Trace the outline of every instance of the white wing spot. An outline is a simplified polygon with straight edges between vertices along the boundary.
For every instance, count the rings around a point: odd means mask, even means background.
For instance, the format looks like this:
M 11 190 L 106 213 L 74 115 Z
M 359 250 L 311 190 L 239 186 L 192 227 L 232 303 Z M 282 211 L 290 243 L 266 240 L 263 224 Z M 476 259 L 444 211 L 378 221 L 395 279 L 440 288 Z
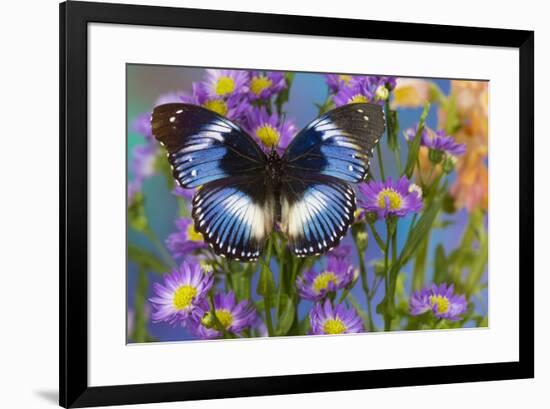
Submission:
M 175 119 L 177 119 L 173 116 L 169 118 L 170 123 L 176 122 L 175 121 Z
M 361 109 L 357 109 L 357 112 L 361 113 L 365 112 Z
M 363 117 L 365 121 L 369 121 L 369 117 L 367 116 L 365 116 Z
M 191 175 L 192 177 L 196 177 L 197 175 L 197 169 L 196 171 L 195 169 L 191 171 Z
M 176 111 L 176 114 L 180 114 L 184 111 L 181 109 L 180 109 Z

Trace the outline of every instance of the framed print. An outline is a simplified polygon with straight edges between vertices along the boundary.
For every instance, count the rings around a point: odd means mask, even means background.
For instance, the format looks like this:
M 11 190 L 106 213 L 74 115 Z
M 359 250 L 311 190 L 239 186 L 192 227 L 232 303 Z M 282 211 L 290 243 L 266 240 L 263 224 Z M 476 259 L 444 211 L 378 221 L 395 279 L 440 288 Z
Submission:
M 523 378 L 533 377 L 534 73 L 534 32 L 525 31 L 81 2 L 60 4 L 61 237 L 60 254 L 60 405 L 78 407 Z

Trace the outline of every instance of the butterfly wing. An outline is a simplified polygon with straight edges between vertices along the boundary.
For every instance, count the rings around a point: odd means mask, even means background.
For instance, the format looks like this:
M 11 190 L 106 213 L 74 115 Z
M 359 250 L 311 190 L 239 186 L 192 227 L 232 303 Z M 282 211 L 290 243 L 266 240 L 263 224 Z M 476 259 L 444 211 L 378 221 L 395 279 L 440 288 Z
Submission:
M 334 177 L 347 182 L 357 183 L 363 181 L 367 173 L 372 152 L 384 130 L 384 116 L 382 108 L 378 105 L 366 103 L 355 103 L 342 106 L 330 111 L 313 121 L 296 136 L 288 147 L 283 157 L 286 171 L 298 174 L 308 173 L 321 174 Z
M 238 176 L 212 182 L 205 185 L 198 190 L 193 199 L 193 218 L 195 222 L 195 229 L 202 234 L 205 240 L 213 248 L 215 252 L 233 259 L 244 261 L 251 261 L 257 259 L 263 249 L 266 239 L 273 229 L 275 218 L 275 201 L 271 189 L 263 189 L 259 186 L 257 177 L 252 176 Z
M 266 239 L 273 228 L 275 211 L 273 195 L 269 189 L 262 189 L 266 174 L 267 158 L 253 139 L 234 123 L 207 109 L 195 105 L 171 103 L 159 106 L 154 109 L 152 117 L 152 129 L 154 137 L 165 146 L 168 152 L 168 159 L 172 167 L 174 177 L 183 188 L 198 188 L 194 196 L 192 214 L 196 229 L 217 254 L 245 261 L 257 259 L 262 250 Z
M 319 117 L 303 129 L 293 140 L 283 156 L 283 172 L 281 192 L 281 225 L 289 240 L 289 244 L 294 253 L 299 256 L 306 256 L 323 253 L 336 246 L 345 235 L 353 220 L 356 204 L 355 194 L 349 183 L 358 183 L 365 179 L 374 147 L 384 131 L 384 113 L 379 105 L 364 103 L 357 103 L 339 107 Z
M 353 219 L 356 207 L 353 189 L 345 182 L 330 176 L 310 173 L 299 178 L 288 177 L 281 192 L 281 228 L 289 240 L 289 245 L 292 251 L 298 256 L 307 256 L 321 254 L 336 246 L 345 235 Z
M 158 106 L 154 109 L 152 117 L 152 132 L 156 139 L 165 146 L 168 152 L 168 159 L 172 167 L 174 177 L 183 188 L 192 188 L 229 177 L 264 172 L 267 158 L 253 139 L 238 126 L 229 120 L 211 111 L 199 106 L 188 104 L 172 103 Z

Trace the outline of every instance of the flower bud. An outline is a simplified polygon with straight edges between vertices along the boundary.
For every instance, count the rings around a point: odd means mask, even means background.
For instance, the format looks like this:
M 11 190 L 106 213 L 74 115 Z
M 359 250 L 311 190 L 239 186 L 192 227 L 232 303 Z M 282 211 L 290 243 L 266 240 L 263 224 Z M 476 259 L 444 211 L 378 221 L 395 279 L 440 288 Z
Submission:
M 455 156 L 449 155 L 445 160 L 443 164 L 443 169 L 445 173 L 450 173 L 454 170 L 457 160 Z
M 438 150 L 430 149 L 429 152 L 428 157 L 429 155 L 429 160 L 434 164 L 438 164 L 442 161 L 444 156 L 443 152 Z
M 385 101 L 389 96 L 389 90 L 384 85 L 380 85 L 376 90 L 375 95 L 377 100 L 380 100 Z

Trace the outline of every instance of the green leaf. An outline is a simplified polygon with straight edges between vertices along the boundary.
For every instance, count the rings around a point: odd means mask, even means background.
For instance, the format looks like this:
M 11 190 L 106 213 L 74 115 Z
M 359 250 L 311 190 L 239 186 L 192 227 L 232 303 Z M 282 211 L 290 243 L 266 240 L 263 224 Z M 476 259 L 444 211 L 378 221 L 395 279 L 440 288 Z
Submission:
M 439 284 L 447 279 L 448 275 L 448 271 L 447 260 L 443 246 L 440 243 L 436 248 L 434 259 L 434 272 L 433 279 L 434 283 Z
M 424 284 L 425 278 L 426 263 L 427 255 L 429 240 L 429 233 L 422 241 L 419 245 L 417 250 L 415 254 L 415 258 L 413 270 L 412 281 L 412 286 L 414 290 L 418 290 L 422 288 Z
M 148 228 L 148 221 L 144 206 L 144 202 L 145 198 L 142 192 L 137 192 L 134 196 L 131 203 L 129 205 L 127 214 L 129 226 L 133 229 L 140 232 L 145 232 Z
M 333 100 L 331 95 L 329 95 L 325 101 L 321 104 L 315 104 L 318 110 L 318 115 L 321 115 L 329 111 L 335 107 Z
M 389 109 L 387 109 L 386 118 L 387 125 L 388 135 L 387 143 L 389 148 L 394 151 L 399 149 L 398 134 L 399 128 L 399 124 L 398 120 L 397 111 Z
M 264 262 L 261 267 L 259 280 L 256 291 L 258 295 L 265 297 L 263 298 L 268 298 L 272 297 L 275 293 L 275 284 L 273 278 L 273 274 L 271 270 L 268 265 Z
M 413 140 L 409 142 L 409 149 L 407 158 L 407 162 L 405 168 L 404 173 L 409 179 L 412 176 L 417 159 L 420 146 L 421 139 L 425 126 L 425 121 L 430 109 L 430 104 L 426 104 L 422 113 L 419 120 L 417 132 Z
M 477 255 L 472 262 L 470 271 L 466 281 L 466 292 L 468 296 L 474 293 L 485 270 L 486 265 L 488 260 L 488 237 L 485 233 L 479 240 L 479 251 Z
M 278 115 L 282 115 L 282 108 L 284 104 L 288 101 L 289 97 L 290 90 L 292 85 L 295 73 L 287 73 L 289 72 L 285 73 L 285 78 L 287 85 L 287 87 L 278 94 L 275 99 L 275 104 Z
M 438 195 L 432 202 L 419 219 L 412 230 L 408 239 L 404 246 L 398 261 L 392 268 L 399 269 L 405 264 L 415 251 L 423 238 L 425 238 L 429 232 L 441 208 L 442 202 L 442 198 Z
M 284 294 L 281 294 L 282 313 L 277 323 L 275 334 L 280 336 L 282 335 L 286 335 L 292 326 L 294 321 L 295 313 L 295 309 L 294 304 L 290 298 Z
M 146 342 L 149 337 L 147 330 L 145 310 L 147 292 L 148 288 L 148 280 L 147 273 L 144 268 L 140 268 L 138 272 L 138 277 L 134 300 L 135 318 L 134 327 L 134 331 L 132 335 L 132 340 L 137 343 L 141 343 Z
M 456 107 L 456 97 L 453 95 L 451 95 L 448 100 L 445 106 L 446 112 L 446 119 L 444 127 L 447 134 L 454 134 L 461 126 Z
M 170 271 L 170 266 L 169 266 L 160 260 L 152 253 L 148 251 L 136 246 L 132 244 L 128 244 L 128 258 L 138 265 L 141 268 L 147 271 L 158 273 L 165 273 Z

